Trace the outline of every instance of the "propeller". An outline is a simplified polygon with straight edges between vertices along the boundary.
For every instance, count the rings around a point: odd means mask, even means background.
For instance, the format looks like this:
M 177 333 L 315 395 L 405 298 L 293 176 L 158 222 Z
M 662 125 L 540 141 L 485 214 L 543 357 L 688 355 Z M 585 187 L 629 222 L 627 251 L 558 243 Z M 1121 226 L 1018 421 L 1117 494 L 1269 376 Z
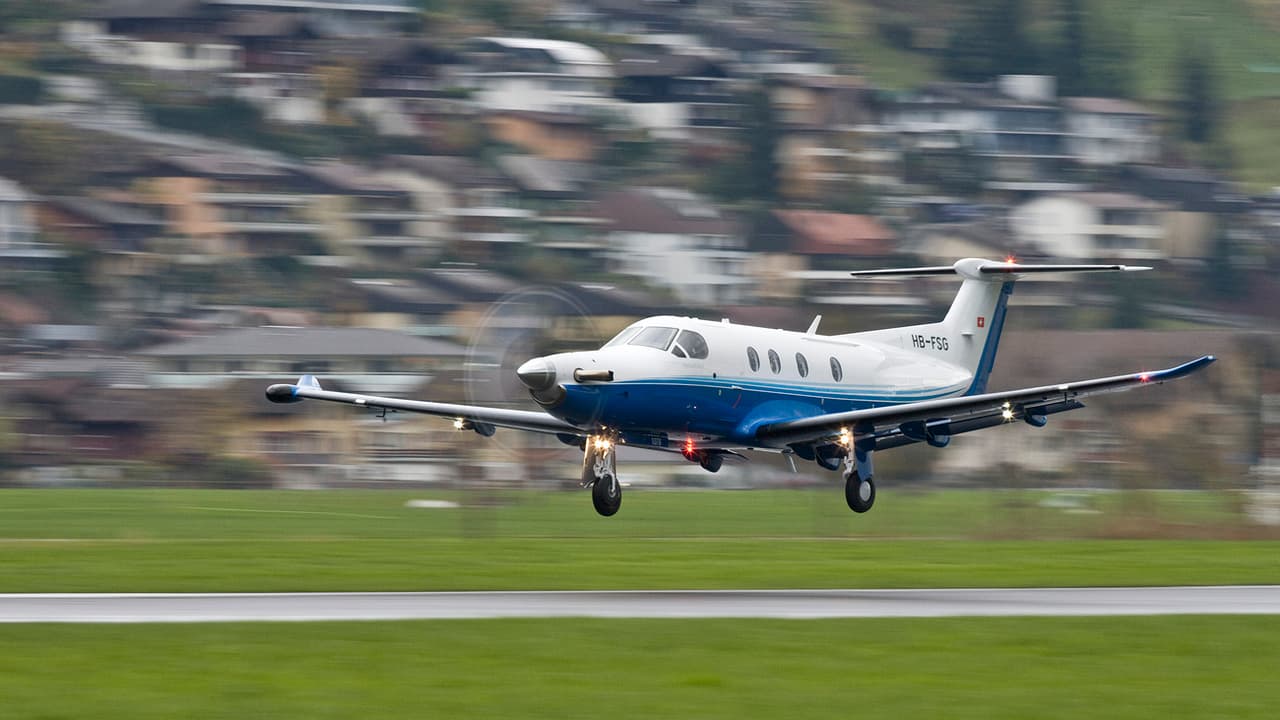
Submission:
M 531 286 L 513 291 L 492 303 L 472 333 L 467 351 L 464 375 L 464 392 L 468 404 L 531 409 L 530 390 L 546 372 L 531 359 L 558 352 L 599 347 L 603 339 L 593 315 L 574 295 L 553 287 Z M 523 433 L 505 432 L 491 438 L 500 448 L 523 455 L 530 448 L 564 447 L 557 440 Z

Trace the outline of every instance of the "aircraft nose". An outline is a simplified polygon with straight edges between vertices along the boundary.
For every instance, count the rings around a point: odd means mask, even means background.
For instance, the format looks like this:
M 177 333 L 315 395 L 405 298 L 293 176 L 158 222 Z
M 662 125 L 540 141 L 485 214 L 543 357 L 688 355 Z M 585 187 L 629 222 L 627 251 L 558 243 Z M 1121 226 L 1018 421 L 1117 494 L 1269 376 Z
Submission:
M 535 358 L 526 362 L 517 369 L 516 373 L 521 382 L 532 391 L 536 392 L 550 390 L 556 384 L 556 373 L 554 365 L 544 358 Z

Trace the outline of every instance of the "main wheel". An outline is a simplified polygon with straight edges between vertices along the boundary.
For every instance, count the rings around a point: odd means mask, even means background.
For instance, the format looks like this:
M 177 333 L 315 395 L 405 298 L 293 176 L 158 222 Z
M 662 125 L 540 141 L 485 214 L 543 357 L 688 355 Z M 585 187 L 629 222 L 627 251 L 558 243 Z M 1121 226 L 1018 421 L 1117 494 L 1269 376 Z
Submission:
M 593 504 L 599 515 L 607 517 L 616 514 L 620 507 L 622 498 L 621 487 L 614 475 L 605 475 L 594 482 L 592 486 L 592 498 Z
M 851 510 L 857 513 L 864 513 L 871 509 L 875 500 L 875 488 L 872 477 L 860 478 L 856 471 L 849 473 L 846 477 L 846 485 L 845 490 L 846 500 Z

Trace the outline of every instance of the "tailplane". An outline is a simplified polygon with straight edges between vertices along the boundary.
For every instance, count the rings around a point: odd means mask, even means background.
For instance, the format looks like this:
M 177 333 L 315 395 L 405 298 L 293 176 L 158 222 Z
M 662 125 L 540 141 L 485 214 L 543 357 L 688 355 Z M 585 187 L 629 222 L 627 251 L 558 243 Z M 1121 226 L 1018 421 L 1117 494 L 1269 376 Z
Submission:
M 922 277 L 954 274 L 963 278 L 961 286 L 945 317 L 941 322 L 841 336 L 850 339 L 866 339 L 924 353 L 968 370 L 973 376 L 973 381 L 966 394 L 979 394 L 986 391 L 1004 324 L 1008 302 L 1016 280 L 1027 275 L 1096 272 L 1131 272 L 1151 269 L 1147 267 L 1119 265 L 1066 265 L 1056 264 L 1032 265 L 967 258 L 948 266 L 857 271 L 850 274 L 859 278 Z

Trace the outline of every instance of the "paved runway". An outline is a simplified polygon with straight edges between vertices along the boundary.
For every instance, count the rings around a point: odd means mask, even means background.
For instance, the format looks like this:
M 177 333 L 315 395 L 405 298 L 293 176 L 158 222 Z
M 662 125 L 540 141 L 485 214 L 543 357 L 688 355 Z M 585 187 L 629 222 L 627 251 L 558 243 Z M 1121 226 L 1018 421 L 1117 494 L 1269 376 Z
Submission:
M 116 623 L 443 619 L 541 617 L 672 618 L 815 618 L 1152 615 L 1187 614 L 1280 614 L 1280 586 L 1219 586 L 1211 587 L 1026 589 L 677 591 L 550 592 L 182 594 L 0 594 L 0 622 Z

